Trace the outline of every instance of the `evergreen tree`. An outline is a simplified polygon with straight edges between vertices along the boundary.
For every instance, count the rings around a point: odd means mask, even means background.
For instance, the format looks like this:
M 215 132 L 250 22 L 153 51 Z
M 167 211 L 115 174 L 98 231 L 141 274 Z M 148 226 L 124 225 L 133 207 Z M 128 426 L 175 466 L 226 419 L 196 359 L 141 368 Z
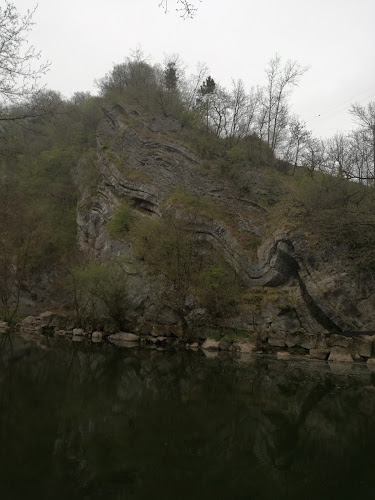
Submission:
M 214 93 L 216 87 L 216 83 L 215 82 L 211 76 L 208 76 L 201 86 L 200 89 L 200 93 L 203 95 L 210 94 Z
M 178 80 L 179 80 L 176 64 L 175 62 L 168 62 L 166 67 L 164 71 L 164 81 L 165 85 L 168 90 L 173 90 L 177 89 Z

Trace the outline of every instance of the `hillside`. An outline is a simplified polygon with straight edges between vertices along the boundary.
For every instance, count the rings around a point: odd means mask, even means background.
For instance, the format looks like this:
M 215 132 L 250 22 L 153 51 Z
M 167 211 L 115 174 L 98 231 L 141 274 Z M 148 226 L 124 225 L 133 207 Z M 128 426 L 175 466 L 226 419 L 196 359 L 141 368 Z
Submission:
M 374 259 L 375 227 L 374 193 L 369 177 L 345 178 L 343 170 L 325 168 L 305 152 L 303 166 L 298 166 L 298 150 L 292 149 L 295 164 L 276 158 L 277 144 L 291 144 L 279 115 L 270 116 L 266 136 L 260 107 L 256 123 L 249 107 L 227 108 L 234 101 L 209 77 L 191 91 L 178 86 L 177 68 L 171 62 L 164 71 L 145 62 L 129 60 L 100 81 L 101 96 L 77 93 L 68 102 L 52 91 L 42 97 L 56 112 L 18 126 L 10 121 L 0 131 L 2 148 L 0 241 L 1 317 L 10 322 L 51 309 L 69 317 L 68 325 L 156 334 L 190 340 L 229 333 L 269 342 L 270 346 L 301 345 L 299 336 L 313 335 L 315 339 L 326 333 L 375 331 Z

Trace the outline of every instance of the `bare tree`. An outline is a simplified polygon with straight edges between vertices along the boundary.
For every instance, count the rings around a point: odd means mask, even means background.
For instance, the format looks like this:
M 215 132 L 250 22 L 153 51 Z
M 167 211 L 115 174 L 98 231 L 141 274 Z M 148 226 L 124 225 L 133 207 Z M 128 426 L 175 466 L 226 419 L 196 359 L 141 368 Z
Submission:
M 303 165 L 307 168 L 311 177 L 313 177 L 315 171 L 323 169 L 325 162 L 325 145 L 323 141 L 319 139 L 315 138 L 310 134 L 305 146 L 302 156 Z
M 306 144 L 310 137 L 310 133 L 306 127 L 306 123 L 295 116 L 290 120 L 289 127 L 289 139 L 286 152 L 285 153 L 285 159 L 293 164 L 294 168 L 293 173 L 295 172 L 296 168 L 299 164 L 301 154 L 306 146 Z
M 367 107 L 356 103 L 351 106 L 350 111 L 357 123 L 364 129 L 369 131 L 372 135 L 372 149 L 373 177 L 375 180 L 375 101 L 367 103 Z
M 32 19 L 35 12 L 35 8 L 24 15 L 20 14 L 12 3 L 6 2 L 5 7 L 0 9 L 0 97 L 2 104 L 1 115 L 5 114 L 7 110 L 7 105 L 16 103 L 25 98 L 28 98 L 37 92 L 40 88 L 40 79 L 45 74 L 49 67 L 49 62 L 38 63 L 40 57 L 40 53 L 33 46 L 28 43 L 27 37 L 34 24 Z
M 185 97 L 184 98 L 188 108 L 190 110 L 195 107 L 200 90 L 204 82 L 208 75 L 208 68 L 206 64 L 201 62 L 196 65 L 196 73 L 190 77 L 188 81 L 185 84 L 185 88 L 183 91 Z
M 349 136 L 341 132 L 337 132 L 334 136 L 326 141 L 326 164 L 331 174 L 341 177 L 352 178 L 356 177 L 353 167 L 351 140 Z
M 245 136 L 256 129 L 256 124 L 257 116 L 259 113 L 261 101 L 261 93 L 259 89 L 252 87 L 247 97 L 247 103 L 245 116 L 244 125 L 243 135 Z
M 231 117 L 231 125 L 229 135 L 230 141 L 236 136 L 238 140 L 243 136 L 246 120 L 246 114 L 248 102 L 248 97 L 245 90 L 242 80 L 240 78 L 237 82 L 233 80 L 232 85 L 233 85 L 232 90 L 230 97 Z
M 267 121 L 267 142 L 272 151 L 275 151 L 280 141 L 281 136 L 287 125 L 288 121 L 288 98 L 293 87 L 297 85 L 300 78 L 308 69 L 301 66 L 298 62 L 289 60 L 282 67 L 280 56 L 277 55 L 270 60 L 266 69 L 266 73 L 268 81 L 263 94 L 263 105 L 266 110 L 265 114 Z
M 364 182 L 368 183 L 370 179 L 373 180 L 373 168 L 372 137 L 368 130 L 360 128 L 351 132 L 349 140 L 350 154 L 349 152 L 350 160 L 350 170 L 347 176 L 350 178 L 354 178 L 359 180 L 359 182 Z
M 40 84 L 40 80 L 48 70 L 50 62 L 39 62 L 41 55 L 28 41 L 28 35 L 34 25 L 33 17 L 36 7 L 23 15 L 17 9 L 14 4 L 5 1 L 5 7 L 0 7 L 0 122 L 11 121 L 24 125 L 28 119 L 42 118 L 56 111 L 52 101 L 48 102 L 45 98 L 45 90 Z
M 209 102 L 208 113 L 208 118 L 207 125 L 211 125 L 214 133 L 218 136 L 228 137 L 229 133 L 231 120 L 230 119 L 230 97 L 226 90 L 220 86 L 216 86 L 213 94 L 207 94 Z

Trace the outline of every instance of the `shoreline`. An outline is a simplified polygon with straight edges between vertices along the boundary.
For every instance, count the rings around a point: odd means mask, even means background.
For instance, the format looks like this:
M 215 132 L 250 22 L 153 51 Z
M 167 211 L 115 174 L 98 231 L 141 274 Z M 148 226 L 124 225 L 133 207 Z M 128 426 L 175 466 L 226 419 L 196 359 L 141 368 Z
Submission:
M 375 367 L 375 335 L 371 335 L 367 332 L 322 333 L 314 334 L 299 332 L 272 331 L 255 334 L 244 332 L 229 331 L 220 334 L 216 331 L 214 336 L 210 336 L 210 330 L 187 341 L 175 334 L 165 335 L 159 335 L 157 325 L 151 333 L 121 331 L 114 329 L 107 331 L 103 329 L 76 328 L 71 318 L 65 317 L 48 311 L 36 316 L 29 316 L 16 325 L 14 330 L 31 338 L 46 337 L 59 337 L 66 338 L 78 343 L 86 340 L 92 343 L 106 342 L 121 348 L 150 347 L 162 350 L 171 349 L 198 351 L 202 351 L 206 357 L 215 357 L 221 353 L 228 353 L 233 357 L 260 355 L 270 355 L 278 359 L 315 360 L 361 364 Z M 4 322 L 0 322 L 0 333 L 5 333 L 11 328 Z M 356 334 L 351 336 L 347 333 Z

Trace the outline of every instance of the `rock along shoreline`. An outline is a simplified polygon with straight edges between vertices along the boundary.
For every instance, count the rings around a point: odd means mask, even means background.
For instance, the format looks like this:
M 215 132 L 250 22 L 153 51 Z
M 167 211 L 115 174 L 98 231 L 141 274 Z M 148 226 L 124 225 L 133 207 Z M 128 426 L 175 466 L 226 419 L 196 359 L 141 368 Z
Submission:
M 48 311 L 42 313 L 38 316 L 28 316 L 17 325 L 16 330 L 23 334 L 39 336 L 51 336 L 71 338 L 72 342 L 78 342 L 89 341 L 94 343 L 107 342 L 121 348 L 133 348 L 139 346 L 151 346 L 156 348 L 165 349 L 169 348 L 178 349 L 202 350 L 207 357 L 214 357 L 222 351 L 227 351 L 233 355 L 248 356 L 255 354 L 273 354 L 279 359 L 288 359 L 323 360 L 331 362 L 362 363 L 375 368 L 375 332 L 345 332 L 341 334 L 320 333 L 316 334 L 277 332 L 262 333 L 258 335 L 236 332 L 224 332 L 214 337 L 210 336 L 210 330 L 199 332 L 196 339 L 187 342 L 172 333 L 168 335 L 161 335 L 157 328 L 151 329 L 150 333 L 119 331 L 114 328 L 106 329 L 76 328 L 71 318 Z M 0 322 L 0 333 L 7 333 L 10 328 L 6 322 Z

